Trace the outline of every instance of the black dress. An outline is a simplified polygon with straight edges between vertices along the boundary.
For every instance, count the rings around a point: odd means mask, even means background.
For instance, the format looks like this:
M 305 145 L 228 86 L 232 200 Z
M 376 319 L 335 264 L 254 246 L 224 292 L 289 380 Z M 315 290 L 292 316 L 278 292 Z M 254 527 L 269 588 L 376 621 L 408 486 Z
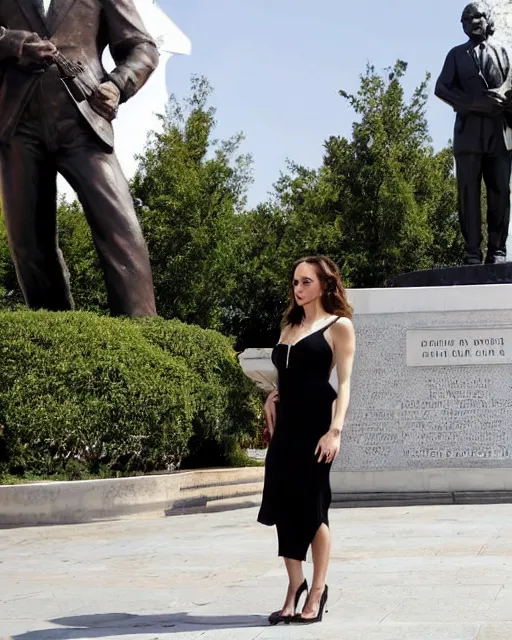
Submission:
M 328 527 L 328 511 L 331 500 L 331 493 L 329 477 L 331 465 L 324 462 L 319 463 L 315 452 L 319 439 L 329 430 L 332 419 L 332 405 L 337 396 L 329 381 L 333 359 L 332 350 L 324 335 L 326 330 L 336 322 L 337 318 L 325 326 L 290 345 L 280 343 L 273 349 L 272 360 L 278 371 L 279 401 L 276 405 L 277 417 L 274 433 L 268 448 L 265 465 L 265 478 L 262 502 L 258 517 L 259 522 L 267 526 L 277 525 L 279 556 L 304 561 L 307 551 L 320 526 L 325 523 Z

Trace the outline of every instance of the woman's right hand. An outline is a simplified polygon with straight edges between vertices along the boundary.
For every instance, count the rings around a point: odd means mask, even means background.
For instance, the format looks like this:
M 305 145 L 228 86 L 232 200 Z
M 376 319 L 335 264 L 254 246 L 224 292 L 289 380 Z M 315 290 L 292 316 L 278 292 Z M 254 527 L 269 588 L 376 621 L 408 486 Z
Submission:
M 274 431 L 276 423 L 277 412 L 276 403 L 279 402 L 279 395 L 277 390 L 273 390 L 268 396 L 264 405 L 264 418 L 265 430 L 268 434 L 268 439 L 272 438 Z

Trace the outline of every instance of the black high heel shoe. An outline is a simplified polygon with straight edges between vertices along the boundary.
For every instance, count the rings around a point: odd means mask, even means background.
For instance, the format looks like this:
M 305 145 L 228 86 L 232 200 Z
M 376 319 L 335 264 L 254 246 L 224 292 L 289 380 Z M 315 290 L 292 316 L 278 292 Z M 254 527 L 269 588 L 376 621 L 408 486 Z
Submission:
M 295 595 L 294 606 L 294 615 L 285 616 L 281 615 L 281 611 L 274 612 L 269 616 L 268 620 L 271 625 L 276 625 L 282 622 L 286 624 L 290 624 L 296 617 L 295 612 L 298 606 L 301 597 L 304 592 L 308 590 L 307 579 L 302 584 L 297 590 Z
M 326 584 L 323 593 L 320 600 L 318 612 L 317 616 L 314 618 L 303 618 L 302 615 L 297 615 L 293 622 L 297 622 L 303 624 L 310 624 L 320 622 L 322 621 L 323 617 L 324 608 L 327 602 L 328 596 L 328 587 Z

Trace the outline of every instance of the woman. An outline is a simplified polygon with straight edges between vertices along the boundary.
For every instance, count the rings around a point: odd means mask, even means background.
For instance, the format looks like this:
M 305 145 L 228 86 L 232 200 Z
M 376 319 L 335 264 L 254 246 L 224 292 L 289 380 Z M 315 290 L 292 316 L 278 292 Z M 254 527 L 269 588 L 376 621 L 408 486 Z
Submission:
M 296 622 L 309 623 L 321 621 L 328 594 L 326 579 L 331 543 L 328 518 L 331 495 L 329 476 L 331 464 L 339 452 L 341 432 L 349 402 L 350 382 L 355 346 L 352 312 L 336 265 L 327 257 L 302 258 L 292 267 L 290 292 L 291 303 L 284 317 L 281 337 L 271 356 L 278 373 L 278 388 L 269 395 L 265 404 L 265 423 L 270 439 L 265 466 L 265 480 L 262 503 L 258 518 L 259 523 L 277 526 L 279 555 L 283 556 L 289 579 L 288 590 L 283 608 L 268 617 L 271 624 Z M 303 572 L 303 561 L 311 544 L 314 566 L 313 581 L 300 616 L 296 612 L 301 595 L 309 590 Z M 337 369 L 338 395 L 328 381 L 334 365 Z

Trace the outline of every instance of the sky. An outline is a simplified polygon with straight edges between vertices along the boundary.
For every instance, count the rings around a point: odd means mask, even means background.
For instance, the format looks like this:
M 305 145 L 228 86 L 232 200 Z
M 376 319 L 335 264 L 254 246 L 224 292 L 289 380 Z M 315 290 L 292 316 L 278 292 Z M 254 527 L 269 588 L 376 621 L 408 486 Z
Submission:
M 410 63 L 404 84 L 409 95 L 429 71 L 432 75 L 428 108 L 428 118 L 434 147 L 439 150 L 452 138 L 454 112 L 433 95 L 433 86 L 449 49 L 465 40 L 459 20 L 465 3 L 454 0 L 431 0 L 427 3 L 413 0 L 159 0 L 159 4 L 192 41 L 192 56 L 173 56 L 167 67 L 167 89 L 179 97 L 187 95 L 192 74 L 205 75 L 215 89 L 211 102 L 217 109 L 217 126 L 215 137 L 223 139 L 243 130 L 246 136 L 242 151 L 252 153 L 254 160 L 254 182 L 249 194 L 249 206 L 264 200 L 289 159 L 309 167 L 318 167 L 322 159 L 324 140 L 333 135 L 350 136 L 354 114 L 338 94 L 339 88 L 353 93 L 358 88 L 360 75 L 369 62 L 380 71 L 392 66 L 398 58 Z

